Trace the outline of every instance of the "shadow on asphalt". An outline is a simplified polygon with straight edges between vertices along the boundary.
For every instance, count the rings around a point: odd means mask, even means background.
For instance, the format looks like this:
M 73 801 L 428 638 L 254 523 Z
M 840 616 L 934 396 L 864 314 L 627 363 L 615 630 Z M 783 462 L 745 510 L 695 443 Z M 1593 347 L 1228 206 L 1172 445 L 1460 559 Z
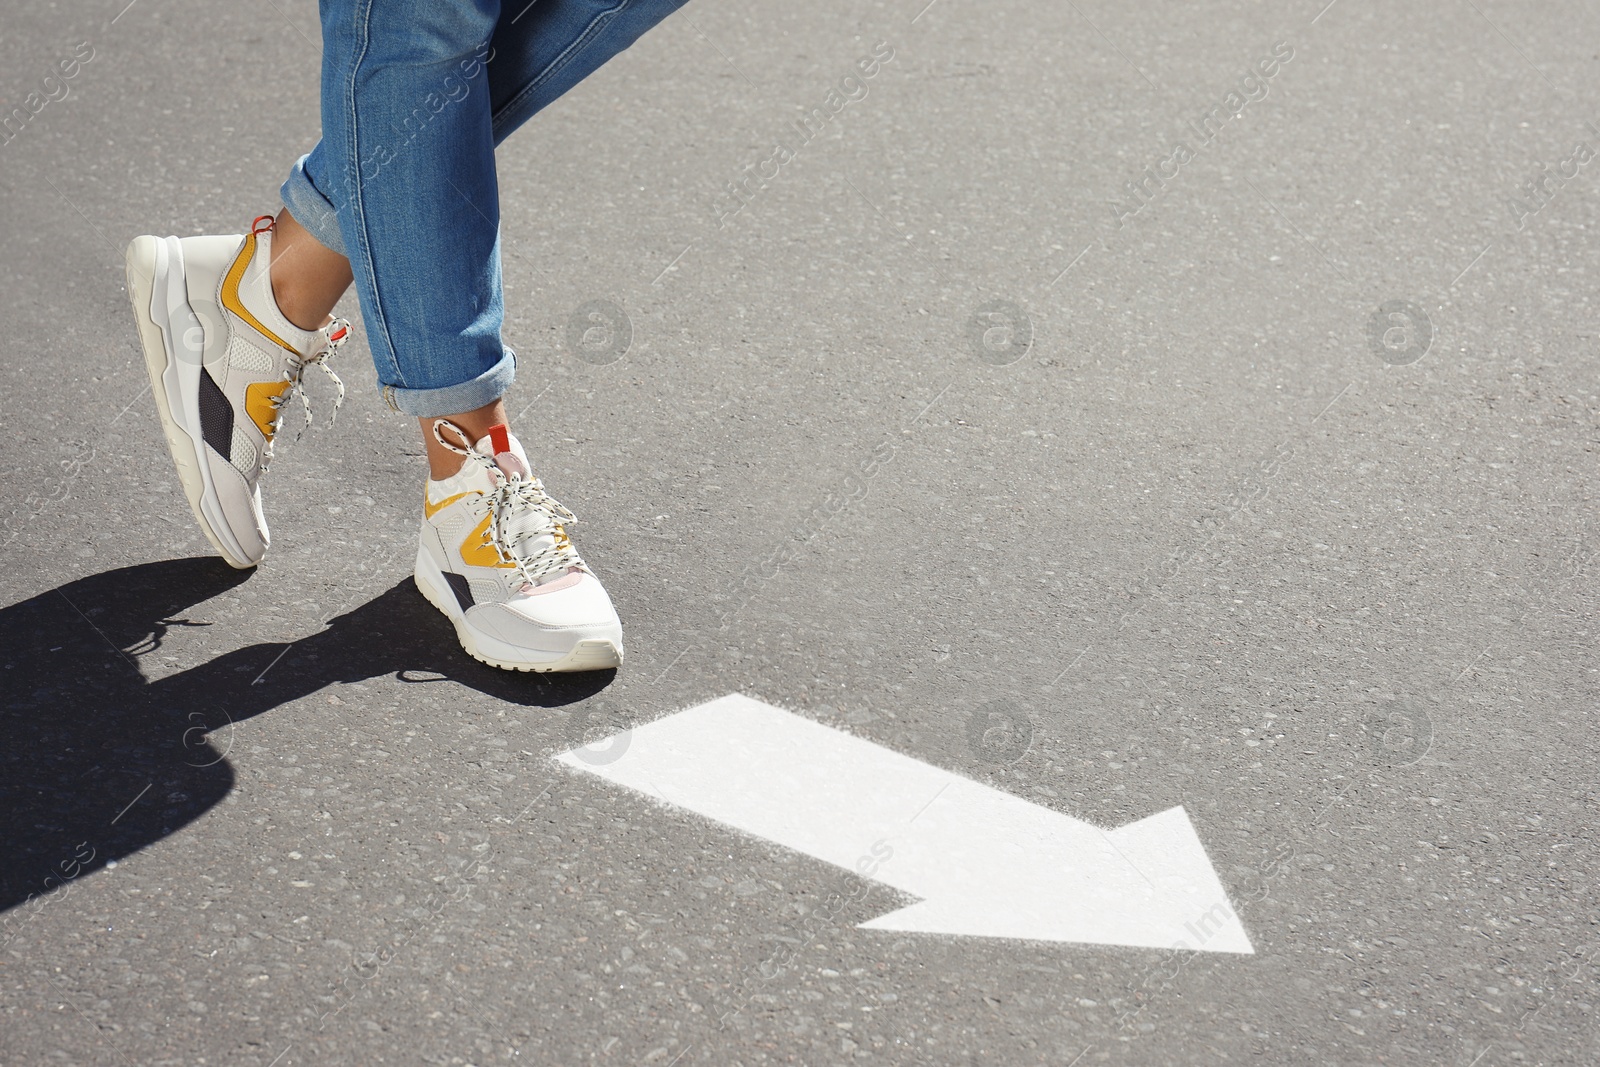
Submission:
M 544 675 L 502 671 L 479 664 L 461 651 L 450 623 L 422 599 L 409 578 L 294 643 L 255 644 L 150 683 L 135 664 L 159 650 L 172 627 L 198 625 L 180 617 L 191 607 L 228 591 L 250 577 L 211 557 L 148 563 L 87 577 L 0 610 L 0 839 L 0 912 L 28 902 L 43 907 L 54 891 L 191 823 L 226 796 L 236 777 L 226 758 L 234 724 L 328 686 L 386 675 L 444 677 L 513 704 L 551 708 L 584 699 L 607 687 L 615 671 Z M 0 944 L 14 935 L 15 912 L 0 924 Z M 261 684 L 251 684 L 281 654 Z

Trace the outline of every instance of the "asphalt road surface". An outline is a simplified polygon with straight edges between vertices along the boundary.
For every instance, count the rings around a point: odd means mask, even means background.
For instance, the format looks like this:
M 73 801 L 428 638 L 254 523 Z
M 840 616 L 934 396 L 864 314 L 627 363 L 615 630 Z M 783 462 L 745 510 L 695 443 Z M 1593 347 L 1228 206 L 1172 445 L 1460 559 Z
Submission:
M 385 411 L 359 341 L 339 355 L 351 397 L 330 427 L 331 392 L 313 379 L 317 426 L 283 448 L 264 486 L 274 548 L 255 574 L 229 571 L 195 530 L 162 441 L 122 287 L 121 249 L 135 234 L 240 232 L 318 133 L 316 11 L 310 0 L 10 3 L 0 18 L 0 234 L 3 796 L 0 872 L 0 1062 L 8 1064 L 1049 1064 L 1588 1065 L 1600 1061 L 1595 632 L 1600 10 L 1588 3 L 1272 0 L 1183 4 L 956 0 L 750 5 L 695 0 L 524 129 L 500 151 L 515 425 L 625 619 L 628 661 L 619 672 L 554 678 L 504 674 L 471 662 L 410 580 L 423 467 L 413 422 Z M 702 708 L 740 706 L 773 729 L 737 734 Z M 1185 920 L 1173 900 L 1209 880 L 1220 900 Z

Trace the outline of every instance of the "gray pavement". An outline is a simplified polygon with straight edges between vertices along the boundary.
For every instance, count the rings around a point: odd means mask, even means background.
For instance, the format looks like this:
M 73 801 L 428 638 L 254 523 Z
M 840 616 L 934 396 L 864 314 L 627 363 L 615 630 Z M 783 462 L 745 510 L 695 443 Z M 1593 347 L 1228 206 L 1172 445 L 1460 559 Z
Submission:
M 273 208 L 283 170 L 317 135 L 315 4 L 96 3 L 7 5 L 0 26 L 0 111 L 27 110 L 0 144 L 0 321 L 8 347 L 0 414 L 5 839 L 0 920 L 0 1062 L 11 1064 L 1213 1064 L 1587 1065 L 1600 1060 L 1594 613 L 1600 162 L 1600 9 L 1574 2 L 934 3 L 743 5 L 696 0 L 522 131 L 500 154 L 516 426 L 624 616 L 629 660 L 615 675 L 511 677 L 470 662 L 409 580 L 422 465 L 412 423 L 384 411 L 359 343 L 339 357 L 351 394 L 340 416 L 285 447 L 266 484 L 274 550 L 254 575 L 229 572 L 195 531 L 164 449 L 122 290 L 121 247 L 137 233 L 233 232 Z M 626 730 L 737 691 L 1106 830 L 1182 805 L 1254 947 L 1254 955 L 861 929 L 910 900 L 880 883 L 554 761 L 578 744 L 593 764 L 625 756 Z M 882 41 L 894 57 L 746 203 L 726 191 Z

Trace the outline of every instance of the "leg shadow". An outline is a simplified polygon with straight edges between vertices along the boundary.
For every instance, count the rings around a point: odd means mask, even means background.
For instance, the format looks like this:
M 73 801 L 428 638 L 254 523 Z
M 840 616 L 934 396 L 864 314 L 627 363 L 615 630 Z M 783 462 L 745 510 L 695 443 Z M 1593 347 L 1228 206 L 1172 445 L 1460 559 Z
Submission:
M 301 640 L 245 647 L 177 674 L 147 682 L 137 663 L 159 649 L 172 627 L 198 625 L 180 617 L 187 609 L 232 589 L 249 576 L 214 559 L 184 559 L 138 565 L 82 579 L 0 610 L 0 775 L 0 945 L 11 939 L 32 911 L 47 905 L 77 878 L 161 839 L 190 823 L 226 796 L 236 778 L 227 760 L 232 725 L 328 686 L 386 675 L 417 682 L 450 679 L 516 705 L 552 708 L 590 697 L 610 684 L 615 671 L 540 675 L 501 671 L 478 663 L 461 651 L 450 623 L 420 597 L 409 578 Z

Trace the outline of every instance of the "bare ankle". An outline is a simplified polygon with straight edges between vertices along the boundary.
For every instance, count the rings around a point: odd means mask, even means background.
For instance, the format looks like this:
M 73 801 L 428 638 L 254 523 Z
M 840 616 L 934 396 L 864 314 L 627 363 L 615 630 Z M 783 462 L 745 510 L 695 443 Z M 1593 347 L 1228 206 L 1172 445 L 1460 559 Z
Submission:
M 485 436 L 494 425 L 508 425 L 508 416 L 502 401 L 498 399 L 473 411 L 443 417 L 445 421 L 460 429 L 470 445 Z M 434 424 L 440 420 L 432 417 L 419 419 L 428 458 L 431 478 L 437 480 L 448 478 L 459 472 L 463 461 L 462 456 L 439 443 L 434 433 Z M 446 428 L 445 433 L 453 438 Z
M 273 295 L 281 313 L 296 327 L 307 331 L 319 329 L 331 321 L 331 311 L 351 283 L 352 275 L 347 258 L 323 246 L 295 220 L 286 207 L 278 216 L 273 228 L 272 255 L 270 273 Z
M 289 322 L 298 328 L 309 332 L 319 330 L 333 320 L 330 312 L 325 312 L 318 317 L 314 305 L 308 306 L 298 292 L 290 285 L 282 285 L 275 276 L 272 285 L 273 295 L 280 311 Z

